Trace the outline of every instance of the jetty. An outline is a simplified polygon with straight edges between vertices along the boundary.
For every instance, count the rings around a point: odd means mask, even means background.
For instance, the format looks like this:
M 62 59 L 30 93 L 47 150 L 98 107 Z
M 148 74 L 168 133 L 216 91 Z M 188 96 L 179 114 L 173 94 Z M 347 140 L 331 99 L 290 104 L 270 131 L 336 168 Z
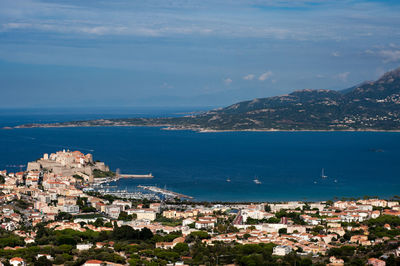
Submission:
M 168 196 L 180 198 L 191 199 L 193 199 L 193 197 L 178 193 L 164 189 L 159 188 L 154 186 L 146 186 L 138 185 L 137 187 L 142 189 L 147 190 L 158 193 Z
M 124 178 L 130 178 L 143 179 L 151 178 L 155 177 L 151 174 L 153 173 L 151 173 L 142 175 L 136 174 L 121 174 L 117 177 Z

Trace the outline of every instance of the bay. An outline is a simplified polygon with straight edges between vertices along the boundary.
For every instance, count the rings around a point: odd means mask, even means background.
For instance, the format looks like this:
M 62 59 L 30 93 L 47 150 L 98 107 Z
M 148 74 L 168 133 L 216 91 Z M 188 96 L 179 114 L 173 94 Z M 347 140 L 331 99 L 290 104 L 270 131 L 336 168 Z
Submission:
M 79 150 L 85 153 L 92 153 L 96 160 L 105 161 L 112 170 L 119 168 L 121 173 L 134 174 L 154 173 L 155 178 L 138 180 L 128 179 L 121 180 L 116 184 L 121 188 L 133 191 L 137 185 L 156 185 L 173 191 L 192 196 L 197 200 L 218 201 L 269 201 L 292 200 L 325 200 L 346 197 L 378 196 L 389 197 L 400 194 L 400 133 L 390 132 L 236 132 L 200 133 L 189 131 L 175 131 L 163 130 L 157 127 L 94 127 L 90 128 L 43 128 L 0 130 L 0 168 L 18 172 L 21 167 L 14 167 L 39 158 L 44 153 L 49 153 L 64 149 Z M 0 112 L 0 126 L 10 126 L 22 123 L 76 120 L 83 119 L 141 116 L 172 115 L 184 110 L 172 110 L 137 112 L 104 112 L 96 111 L 82 113 L 59 112 Z M 261 184 L 253 183 L 254 178 L 261 180 Z M 321 178 L 322 167 L 327 178 Z

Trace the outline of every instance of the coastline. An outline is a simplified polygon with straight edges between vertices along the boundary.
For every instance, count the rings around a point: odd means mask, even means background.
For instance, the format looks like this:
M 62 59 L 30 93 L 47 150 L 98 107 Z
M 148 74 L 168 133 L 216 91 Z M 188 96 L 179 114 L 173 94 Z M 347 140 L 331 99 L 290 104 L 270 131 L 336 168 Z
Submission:
M 333 129 L 277 129 L 273 128 L 257 129 L 229 129 L 223 130 L 206 128 L 188 127 L 176 127 L 169 124 L 163 124 L 157 125 L 153 124 L 145 125 L 123 125 L 119 124 L 113 125 L 74 125 L 70 124 L 66 125 L 53 125 L 46 124 L 42 125 L 26 126 L 23 125 L 11 127 L 2 127 L 3 130 L 17 129 L 36 128 L 63 128 L 86 127 L 160 127 L 160 130 L 183 131 L 193 131 L 199 133 L 213 133 L 236 132 L 384 132 L 400 133 L 400 129 L 391 130 L 371 129 L 345 129 L 341 130 Z

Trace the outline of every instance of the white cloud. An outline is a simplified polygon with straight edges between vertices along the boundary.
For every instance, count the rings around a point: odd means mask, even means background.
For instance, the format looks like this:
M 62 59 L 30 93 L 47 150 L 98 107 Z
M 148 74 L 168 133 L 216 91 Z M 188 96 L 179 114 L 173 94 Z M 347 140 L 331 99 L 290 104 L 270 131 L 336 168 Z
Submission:
M 245 76 L 242 78 L 245 80 L 253 80 L 255 76 L 254 74 L 249 74 Z
M 337 76 L 338 79 L 344 82 L 346 82 L 350 73 L 351 72 L 346 72 L 342 73 L 339 73 Z
M 224 79 L 224 81 L 225 85 L 229 85 L 234 81 L 230 78 L 228 78 Z
M 268 71 L 260 75 L 258 79 L 261 81 L 265 81 L 266 80 L 272 76 L 272 72 L 270 71 Z
M 385 46 L 381 46 L 375 47 L 372 49 L 368 49 L 364 51 L 365 54 L 380 57 L 383 61 L 384 63 L 395 62 L 400 61 L 400 46 L 397 45 L 393 43 L 388 44 L 390 45 Z
M 341 56 L 340 55 L 340 53 L 336 51 L 332 53 L 332 56 L 337 57 Z
M 379 50 L 379 55 L 383 57 L 385 63 L 391 62 L 395 62 L 400 60 L 400 50 L 381 50 L 380 52 Z

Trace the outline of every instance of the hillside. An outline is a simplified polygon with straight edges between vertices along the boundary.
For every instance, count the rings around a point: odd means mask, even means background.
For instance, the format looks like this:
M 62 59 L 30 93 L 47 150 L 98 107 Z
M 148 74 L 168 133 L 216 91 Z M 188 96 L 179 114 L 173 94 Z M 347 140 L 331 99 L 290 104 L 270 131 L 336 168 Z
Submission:
M 400 68 L 385 74 L 375 82 L 366 82 L 343 91 L 323 90 L 306 90 L 296 91 L 286 95 L 251 100 L 237 103 L 224 108 L 209 111 L 198 115 L 173 118 L 142 118 L 78 121 L 65 123 L 24 125 L 19 127 L 48 127 L 83 126 L 165 126 L 171 129 L 216 130 L 400 130 Z

